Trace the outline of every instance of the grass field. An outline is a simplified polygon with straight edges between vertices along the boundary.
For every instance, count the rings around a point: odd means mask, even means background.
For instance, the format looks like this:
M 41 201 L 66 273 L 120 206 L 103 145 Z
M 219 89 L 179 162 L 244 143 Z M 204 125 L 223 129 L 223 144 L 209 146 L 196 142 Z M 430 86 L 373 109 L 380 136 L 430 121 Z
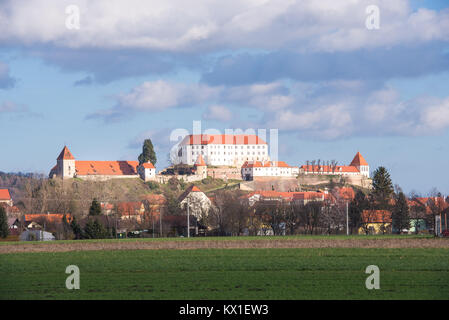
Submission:
M 445 248 L 372 249 L 362 248 L 302 248 L 298 249 L 228 249 L 174 250 L 122 250 L 21 253 L 9 253 L 0 255 L 0 298 L 5 299 L 224 299 L 228 300 L 235 299 L 449 299 L 449 250 Z M 70 264 L 78 265 L 81 275 L 81 290 L 69 290 L 65 288 L 65 268 Z M 365 285 L 365 268 L 369 265 L 377 265 L 380 269 L 380 290 L 366 290 Z

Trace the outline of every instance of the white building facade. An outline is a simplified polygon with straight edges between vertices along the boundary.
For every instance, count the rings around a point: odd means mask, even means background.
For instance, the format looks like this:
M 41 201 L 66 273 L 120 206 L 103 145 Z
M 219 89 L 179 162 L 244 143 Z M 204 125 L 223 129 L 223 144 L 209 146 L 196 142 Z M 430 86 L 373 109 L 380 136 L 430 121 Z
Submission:
M 246 161 L 242 166 L 241 171 L 243 180 L 252 180 L 258 177 L 294 177 L 298 176 L 299 172 L 299 167 L 293 167 L 282 161 Z
M 180 143 L 177 150 L 177 154 L 172 157 L 174 164 L 186 164 L 191 165 L 195 164 L 196 159 L 201 155 L 207 166 L 232 166 L 241 167 L 247 161 L 269 161 L 269 155 L 268 144 L 256 135 L 187 135 Z

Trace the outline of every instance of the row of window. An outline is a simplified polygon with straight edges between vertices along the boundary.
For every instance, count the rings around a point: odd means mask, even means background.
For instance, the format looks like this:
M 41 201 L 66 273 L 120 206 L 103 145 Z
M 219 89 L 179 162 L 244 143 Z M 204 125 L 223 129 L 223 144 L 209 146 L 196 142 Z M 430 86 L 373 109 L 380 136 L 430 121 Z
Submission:
M 208 144 L 209 148 L 213 149 L 222 148 L 220 147 L 231 149 L 236 149 L 239 147 L 236 145 L 209 145 Z M 203 145 L 192 145 L 192 149 L 204 149 L 205 146 Z M 265 145 L 257 145 L 257 149 L 265 149 L 268 147 Z M 256 149 L 256 147 L 255 145 L 249 146 L 251 145 L 247 145 L 246 148 L 249 149 L 252 147 L 252 149 Z M 244 145 L 240 146 L 241 149 L 244 149 Z
M 192 155 L 198 155 L 201 153 L 198 151 L 192 151 Z M 220 155 L 220 152 L 210 152 L 211 155 Z M 227 152 L 229 153 L 223 152 L 224 155 L 233 155 L 233 152 Z M 260 153 L 262 152 L 257 152 L 258 155 L 262 154 Z M 201 152 L 202 156 L 204 153 L 202 150 Z M 238 155 L 238 152 L 235 152 L 235 155 Z M 241 155 L 244 155 L 244 152 L 241 152 Z M 251 154 L 250 152 L 247 152 L 248 155 Z M 254 155 L 257 153 L 253 152 L 252 153 Z M 263 155 L 263 152 L 262 153 Z

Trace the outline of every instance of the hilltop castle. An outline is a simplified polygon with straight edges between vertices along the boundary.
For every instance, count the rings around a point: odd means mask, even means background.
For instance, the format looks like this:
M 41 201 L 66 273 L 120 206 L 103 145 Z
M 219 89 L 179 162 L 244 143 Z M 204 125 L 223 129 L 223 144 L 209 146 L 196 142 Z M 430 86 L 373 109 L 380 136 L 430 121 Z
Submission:
M 139 165 L 139 161 L 82 161 L 76 160 L 68 148 L 65 145 L 57 159 L 57 164 L 50 170 L 49 178 L 60 177 L 63 179 L 76 178 L 74 177 L 90 180 L 107 180 L 117 178 L 142 178 L 145 182 L 154 179 L 156 174 L 154 165 L 149 162 Z

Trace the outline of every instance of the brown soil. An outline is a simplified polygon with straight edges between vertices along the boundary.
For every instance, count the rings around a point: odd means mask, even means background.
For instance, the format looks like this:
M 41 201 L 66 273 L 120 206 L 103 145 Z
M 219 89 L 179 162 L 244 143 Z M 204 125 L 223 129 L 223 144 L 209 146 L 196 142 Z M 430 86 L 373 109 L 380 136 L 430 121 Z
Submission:
M 449 242 L 442 239 L 372 239 L 368 240 L 360 239 L 296 239 L 276 240 L 268 239 L 266 240 L 213 240 L 191 241 L 142 241 L 110 242 L 98 242 L 60 243 L 54 242 L 50 243 L 3 245 L 0 246 L 0 254 L 9 253 L 32 252 L 56 252 L 79 251 L 108 250 L 146 250 L 169 249 L 233 249 L 256 248 L 449 248 Z

